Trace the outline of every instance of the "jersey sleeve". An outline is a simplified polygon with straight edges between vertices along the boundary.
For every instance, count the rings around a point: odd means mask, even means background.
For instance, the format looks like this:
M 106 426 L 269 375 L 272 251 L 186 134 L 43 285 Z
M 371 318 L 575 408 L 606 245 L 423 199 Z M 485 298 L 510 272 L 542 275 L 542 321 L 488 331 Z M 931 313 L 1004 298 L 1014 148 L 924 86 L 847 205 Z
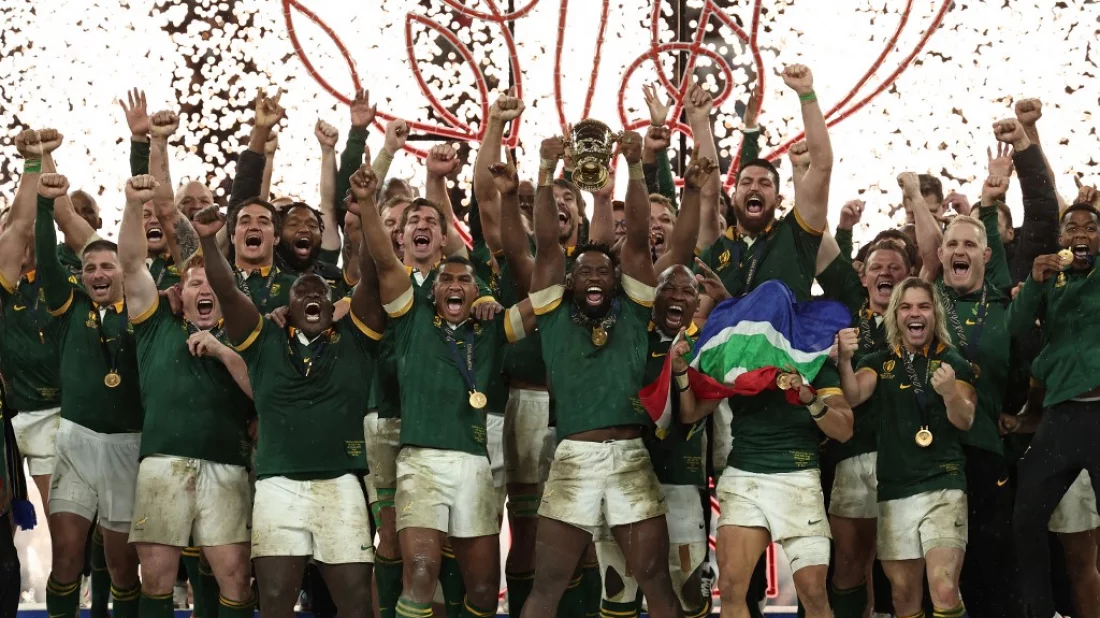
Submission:
M 790 259 L 794 257 L 797 261 L 799 268 L 805 273 L 809 273 L 811 278 L 816 274 L 817 256 L 824 230 L 817 230 L 808 225 L 801 217 L 798 211 L 795 207 L 791 212 L 784 217 L 781 224 L 786 227 L 791 235 L 796 253 L 796 256 L 782 256 L 782 259 Z
M 833 396 L 843 395 L 840 385 L 840 379 L 839 374 L 835 366 L 829 361 L 827 361 L 812 382 L 812 386 L 817 390 L 817 395 L 823 398 Z
M 656 294 L 655 288 L 625 274 L 621 276 L 622 288 L 627 297 L 634 303 L 645 308 L 651 308 L 653 304 Z
M 956 352 L 953 351 L 944 358 L 944 362 L 948 363 L 954 370 L 957 382 L 964 384 L 972 388 L 976 388 L 975 384 L 976 380 L 971 364 Z
M 860 281 L 860 277 L 850 262 L 839 255 L 817 276 L 817 280 L 821 287 L 826 298 L 842 302 L 853 314 L 860 309 L 865 298 L 864 289 Z

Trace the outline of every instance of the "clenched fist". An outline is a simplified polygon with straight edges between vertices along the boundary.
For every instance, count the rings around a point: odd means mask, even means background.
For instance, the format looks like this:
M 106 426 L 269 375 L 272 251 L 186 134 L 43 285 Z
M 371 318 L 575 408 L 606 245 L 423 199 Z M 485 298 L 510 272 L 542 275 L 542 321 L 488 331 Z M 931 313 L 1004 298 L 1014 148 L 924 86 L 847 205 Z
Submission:
M 224 226 L 226 222 L 226 217 L 217 205 L 212 205 L 197 212 L 192 220 L 192 225 L 196 232 L 201 237 L 211 237 L 216 235 Z
M 782 75 L 785 84 L 793 90 L 799 95 L 805 95 L 813 92 L 813 77 L 811 71 L 807 66 L 799 64 L 794 64 L 785 68 Z
M 427 170 L 430 175 L 441 177 L 449 176 L 458 168 L 460 161 L 453 146 L 449 144 L 442 144 L 431 147 L 426 163 Z
M 861 200 L 851 200 L 844 204 L 840 212 L 838 229 L 852 230 L 860 221 L 866 204 Z
M 337 143 L 339 136 L 338 130 L 332 125 L 319 119 L 315 126 L 315 136 L 323 149 L 334 149 Z
M 1000 142 L 1007 144 L 1016 144 L 1027 140 L 1022 124 L 1017 119 L 1004 119 L 994 123 L 993 127 L 995 138 Z M 1023 150 L 1017 145 L 1017 150 Z
M 899 186 L 907 197 L 916 198 L 921 198 L 919 176 L 914 172 L 907 172 L 900 173 L 897 178 Z
M 655 152 L 668 149 L 670 145 L 671 133 L 669 128 L 664 126 L 650 126 L 646 133 L 644 145 L 645 150 L 656 153 Z
M 957 393 L 956 379 L 956 375 L 952 366 L 946 363 L 942 363 L 939 367 L 933 374 L 931 378 L 931 383 L 934 390 L 942 397 L 946 399 Z
M 151 118 L 151 133 L 154 138 L 163 139 L 168 139 L 177 129 L 179 125 L 179 117 L 175 112 L 169 111 L 160 111 L 153 114 Z
M 990 206 L 996 201 L 1003 200 L 1009 186 L 1009 179 L 1007 176 L 991 175 L 987 177 L 982 189 L 982 206 Z
M 69 187 L 69 183 L 67 179 L 64 175 L 53 173 L 49 173 L 40 175 L 38 187 L 38 194 L 43 197 L 49 199 L 55 199 L 67 194 Z
M 693 82 L 686 93 L 684 101 L 684 108 L 689 118 L 693 118 L 699 120 L 704 120 L 709 118 L 713 105 L 713 100 L 710 94 L 701 86 L 697 82 Z
M 565 156 L 566 148 L 564 140 L 558 136 L 545 139 L 541 142 L 540 149 L 540 158 L 545 161 L 557 161 Z
M 369 205 L 373 203 L 374 196 L 378 188 L 378 178 L 376 174 L 369 165 L 364 165 L 350 177 L 351 190 L 356 199 L 356 204 L 348 203 L 348 211 L 358 214 L 360 209 L 363 204 Z
M 807 170 L 811 163 L 810 157 L 808 151 L 808 146 L 804 139 L 792 144 L 788 150 L 788 157 L 792 165 L 795 170 Z
M 525 105 L 520 99 L 515 96 L 515 88 L 511 88 L 507 94 L 500 97 L 495 101 L 490 109 L 490 118 L 502 122 L 508 122 L 520 117 L 525 109 Z
M 1034 282 L 1041 284 L 1046 282 L 1050 276 L 1063 270 L 1063 265 L 1060 258 L 1057 254 L 1038 255 L 1034 261 L 1031 275 Z
M 642 158 L 642 153 L 643 141 L 641 137 L 637 132 L 631 131 L 625 131 L 620 138 L 620 151 L 628 164 L 640 163 Z
M 502 195 L 514 195 L 518 193 L 519 180 L 517 171 L 511 154 L 511 150 L 506 150 L 507 158 L 507 162 L 501 162 L 495 163 L 489 166 L 489 171 L 492 175 L 494 184 L 498 192 Z
M 392 156 L 404 147 L 409 131 L 407 124 L 404 120 L 399 119 L 395 119 L 387 123 L 385 130 L 385 139 L 383 149 Z
M 153 199 L 154 191 L 158 184 L 152 175 L 145 174 L 132 177 L 127 182 L 124 190 L 126 199 L 128 203 L 133 203 L 144 204 Z
M 1038 121 L 1042 116 L 1042 104 L 1040 100 L 1036 98 L 1027 98 L 1016 102 L 1014 109 L 1017 120 L 1026 127 L 1032 127 L 1036 125 Z
M 838 353 L 838 359 L 842 361 L 850 361 L 858 349 L 859 345 L 859 336 L 857 328 L 846 328 L 839 331 L 837 335 L 836 342 Z
M 699 190 L 705 184 L 717 167 L 716 163 L 708 157 L 698 155 L 698 148 L 694 148 L 692 154 L 690 163 L 683 176 L 686 188 L 692 190 Z

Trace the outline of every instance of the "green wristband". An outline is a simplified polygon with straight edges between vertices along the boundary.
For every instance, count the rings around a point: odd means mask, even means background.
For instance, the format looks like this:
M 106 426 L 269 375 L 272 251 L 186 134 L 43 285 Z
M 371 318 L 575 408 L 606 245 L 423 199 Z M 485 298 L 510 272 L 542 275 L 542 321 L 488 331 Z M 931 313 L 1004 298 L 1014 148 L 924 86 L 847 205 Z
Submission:
M 816 93 L 812 91 L 805 94 L 800 94 L 799 98 L 802 103 L 809 103 L 817 101 Z
M 23 173 L 40 173 L 42 168 L 42 163 L 41 159 L 26 159 L 24 165 Z

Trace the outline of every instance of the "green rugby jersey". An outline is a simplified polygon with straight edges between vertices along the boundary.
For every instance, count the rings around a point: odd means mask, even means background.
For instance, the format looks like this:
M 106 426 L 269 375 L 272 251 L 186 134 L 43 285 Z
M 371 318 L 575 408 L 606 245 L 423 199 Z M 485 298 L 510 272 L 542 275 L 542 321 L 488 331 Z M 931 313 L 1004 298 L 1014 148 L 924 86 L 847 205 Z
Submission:
M 485 394 L 500 373 L 501 350 L 504 344 L 524 336 L 518 309 L 513 308 L 501 313 L 491 322 L 478 322 L 471 319 L 453 328 L 440 317 L 431 298 L 417 291 L 414 287 L 385 307 L 390 319 L 388 330 L 393 332 L 395 354 L 399 361 L 397 374 L 401 406 L 401 444 L 487 455 L 485 417 L 488 407 L 479 410 L 470 404 L 471 388 L 462 371 L 472 366 L 474 385 L 478 392 Z
M 275 309 L 289 304 L 290 292 L 292 286 L 297 279 L 296 275 L 282 270 L 276 266 L 267 266 L 245 272 L 240 270 L 236 270 L 236 279 L 238 288 L 250 297 L 254 305 L 260 313 L 266 315 Z
M 710 247 L 703 251 L 700 259 L 717 274 L 731 295 L 735 297 L 749 293 L 766 280 L 780 280 L 790 288 L 798 302 L 809 301 L 816 268 L 816 259 L 823 231 L 813 229 L 803 221 L 796 208 L 785 216 L 769 225 L 764 232 L 752 239 L 739 235 L 735 227 L 731 227 Z
M 784 473 L 819 468 L 819 445 L 823 435 L 806 406 L 789 404 L 783 390 L 767 390 L 754 396 L 729 398 L 728 403 L 732 412 L 731 431 L 733 442 L 726 464 L 739 470 L 756 473 Z M 842 395 L 837 370 L 830 362 L 826 362 L 812 383 L 820 398 Z
M 615 324 L 607 330 L 607 342 L 601 346 L 594 345 L 591 328 L 574 321 L 575 306 L 571 295 L 559 284 L 529 295 L 542 336 L 543 359 L 547 366 L 556 417 L 557 438 L 561 440 L 582 432 L 619 426 L 649 425 L 651 421 L 635 396 L 642 387 L 649 346 L 648 324 L 655 292 L 653 288 L 623 274 L 621 288 L 613 299 L 612 309 L 617 315 Z
M 79 277 L 82 271 L 82 260 L 66 243 L 61 243 L 56 246 L 56 255 L 63 266 L 74 276 Z
M 141 393 L 145 416 L 139 456 L 170 455 L 248 467 L 252 447 L 247 434 L 247 424 L 253 414 L 251 400 L 238 386 L 221 361 L 208 357 L 193 357 L 188 349 L 187 340 L 196 328 L 172 313 L 167 303 L 160 303 L 158 298 L 145 314 L 131 319 L 137 343 Z M 224 336 L 218 335 L 219 340 L 226 344 Z
M 252 334 L 235 346 L 248 366 L 259 426 L 256 459 L 258 477 L 291 476 L 298 478 L 331 478 L 349 472 L 361 472 L 366 469 L 363 420 L 378 343 L 381 336 L 350 314 L 306 345 L 293 327 L 283 329 L 262 316 Z
M 37 411 L 61 406 L 60 371 L 60 350 L 56 319 L 49 313 L 45 293 L 35 271 L 29 271 L 15 285 L 0 276 L 0 371 L 5 381 L 4 386 L 9 406 L 18 411 Z M 71 283 L 75 283 L 75 278 L 70 278 Z
M 84 290 L 70 282 L 70 276 L 58 259 L 55 250 L 56 234 L 53 222 L 53 201 L 39 197 L 35 230 L 35 254 L 46 258 L 39 261 L 37 274 L 41 279 L 50 314 L 58 318 L 58 336 L 61 352 L 61 417 L 98 433 L 132 433 L 142 431 L 143 418 L 138 373 L 136 343 L 123 300 L 111 306 L 100 306 L 92 301 Z M 115 388 L 106 386 L 105 377 L 114 368 L 121 380 Z
M 169 253 L 164 253 L 152 258 L 146 258 L 147 268 L 152 276 L 158 290 L 165 290 L 179 283 L 180 281 L 180 273 L 177 266 Z
M 652 430 L 646 432 L 644 441 L 657 477 L 662 484 L 706 487 L 706 442 L 705 420 L 692 424 L 681 423 L 679 399 L 674 382 L 672 387 L 672 420 L 667 433 L 663 438 L 658 438 Z M 665 336 L 650 322 L 649 329 L 649 347 L 643 381 L 644 385 L 652 384 L 660 375 L 673 339 Z M 685 334 L 690 337 L 697 338 L 698 332 L 693 323 Z
M 864 357 L 857 367 L 856 372 L 873 372 L 879 377 L 871 401 L 879 412 L 877 473 L 879 502 L 894 500 L 933 490 L 966 489 L 965 462 L 961 441 L 964 433 L 949 422 L 943 398 L 932 388 L 930 377 L 943 362 L 954 368 L 958 382 L 973 385 L 973 376 L 968 362 L 952 348 L 939 343 L 936 348 L 913 356 L 913 368 L 926 394 L 929 419 L 933 440 L 929 447 L 916 445 L 915 437 L 921 426 L 921 411 L 915 391 L 902 359 L 902 350 L 898 348 L 880 350 Z

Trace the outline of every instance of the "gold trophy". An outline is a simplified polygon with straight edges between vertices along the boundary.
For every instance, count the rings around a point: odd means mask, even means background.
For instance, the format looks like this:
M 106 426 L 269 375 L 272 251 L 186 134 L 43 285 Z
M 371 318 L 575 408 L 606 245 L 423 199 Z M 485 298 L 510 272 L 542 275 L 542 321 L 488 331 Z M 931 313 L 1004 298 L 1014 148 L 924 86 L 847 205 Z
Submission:
M 595 192 L 605 187 L 610 178 L 609 168 L 615 145 L 620 140 L 620 135 L 614 132 L 605 124 L 597 120 L 589 118 L 574 124 L 566 146 L 571 150 L 571 155 L 574 162 L 573 182 L 579 189 L 589 192 Z

